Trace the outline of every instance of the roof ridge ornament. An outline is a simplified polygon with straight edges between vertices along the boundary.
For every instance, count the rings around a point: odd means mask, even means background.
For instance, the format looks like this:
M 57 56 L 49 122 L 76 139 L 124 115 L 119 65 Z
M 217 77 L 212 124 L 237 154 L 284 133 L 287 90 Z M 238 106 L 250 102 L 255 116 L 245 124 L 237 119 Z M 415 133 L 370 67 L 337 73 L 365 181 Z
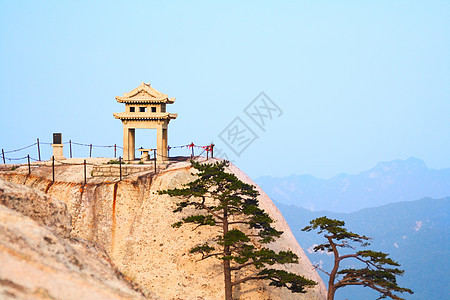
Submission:
M 170 98 L 165 94 L 162 93 L 151 87 L 150 83 L 147 84 L 143 81 L 138 87 L 127 93 L 124 93 L 123 96 L 116 96 L 116 100 L 120 103 L 131 103 L 135 104 L 140 103 L 144 104 L 145 103 L 162 103 L 171 104 L 175 102 L 175 98 Z

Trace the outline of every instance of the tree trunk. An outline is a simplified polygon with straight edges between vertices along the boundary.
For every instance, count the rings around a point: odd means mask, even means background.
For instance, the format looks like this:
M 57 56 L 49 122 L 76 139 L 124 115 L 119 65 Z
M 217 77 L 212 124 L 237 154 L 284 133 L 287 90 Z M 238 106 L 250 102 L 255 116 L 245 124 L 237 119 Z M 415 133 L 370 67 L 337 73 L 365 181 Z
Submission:
M 332 248 L 334 256 L 334 265 L 329 277 L 328 287 L 327 300 L 334 300 L 335 288 L 335 280 L 337 272 L 338 272 L 340 261 L 339 253 L 335 244 L 331 237 L 326 236 Z
M 224 273 L 225 293 L 225 300 L 231 300 L 233 299 L 232 292 L 231 269 L 230 260 L 225 259 L 223 262 Z M 226 208 L 224 208 L 223 219 L 223 235 L 227 234 L 228 230 L 228 217 Z M 230 246 L 228 245 L 224 245 L 223 251 L 224 255 L 229 257 L 231 255 Z
M 327 300 L 334 300 L 334 296 L 335 292 L 334 287 L 330 287 L 329 285 L 327 296 Z
M 338 269 L 339 263 L 340 262 L 335 259 L 335 264 L 333 269 L 331 273 L 330 273 L 328 285 L 327 300 L 334 300 L 335 289 L 334 284 L 336 273 Z
M 231 272 L 230 261 L 228 260 L 224 260 L 223 264 L 224 270 L 225 291 L 225 299 L 227 300 L 231 300 L 233 299 L 232 295 L 232 291 Z M 225 248 L 229 248 L 229 246 L 225 246 L 224 248 L 225 252 L 224 250 L 225 254 L 226 252 Z

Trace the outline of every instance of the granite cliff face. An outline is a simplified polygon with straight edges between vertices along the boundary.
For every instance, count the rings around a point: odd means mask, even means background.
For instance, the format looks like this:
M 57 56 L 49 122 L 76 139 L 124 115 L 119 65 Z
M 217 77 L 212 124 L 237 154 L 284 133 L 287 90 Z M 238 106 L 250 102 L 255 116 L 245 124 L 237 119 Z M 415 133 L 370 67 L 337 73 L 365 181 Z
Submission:
M 68 238 L 71 228 L 71 217 L 64 203 L 32 189 L 27 187 L 0 180 L 0 299 L 144 299 L 143 295 L 133 290 L 132 285 L 123 279 L 120 273 L 112 264 L 106 252 L 95 244 L 79 238 Z
M 180 162 L 170 165 L 168 169 L 155 175 L 150 172 L 131 175 L 119 182 L 116 178 L 89 178 L 87 185 L 83 185 L 81 166 L 58 166 L 57 182 L 51 183 L 51 169 L 44 167 L 35 168 L 30 176 L 24 166 L 14 171 L 0 172 L 0 176 L 11 182 L 27 185 L 65 202 L 72 217 L 72 229 L 71 236 L 88 240 L 101 245 L 107 252 L 120 271 L 137 283 L 147 296 L 158 299 L 222 299 L 224 294 L 222 268 L 220 261 L 212 259 L 199 261 L 197 256 L 188 254 L 188 250 L 214 234 L 208 227 L 195 231 L 187 226 L 172 229 L 171 225 L 179 220 L 183 215 L 173 213 L 177 199 L 157 194 L 158 190 L 179 187 L 193 178 L 189 162 Z M 274 250 L 291 249 L 300 257 L 300 263 L 288 266 L 289 271 L 298 273 L 319 283 L 315 288 L 309 289 L 307 294 L 292 294 L 288 290 L 270 287 L 264 281 L 243 283 L 235 292 L 235 297 L 241 299 L 325 299 L 326 291 L 323 283 L 303 251 L 298 244 L 282 215 L 265 193 L 257 186 L 261 194 L 259 198 L 260 204 L 276 221 L 275 227 L 285 232 L 281 238 L 270 245 Z M 245 182 L 255 184 L 235 166 L 231 165 L 228 169 Z

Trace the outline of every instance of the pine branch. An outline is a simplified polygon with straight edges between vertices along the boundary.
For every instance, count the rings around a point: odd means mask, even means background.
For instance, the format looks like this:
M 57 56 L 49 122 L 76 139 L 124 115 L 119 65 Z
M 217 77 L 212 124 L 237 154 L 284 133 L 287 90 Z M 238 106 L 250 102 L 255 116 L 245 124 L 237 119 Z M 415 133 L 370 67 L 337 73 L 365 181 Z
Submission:
M 323 269 L 319 267 L 319 264 L 315 264 L 313 267 L 316 269 L 321 271 L 329 276 L 330 276 L 330 273 L 327 272 Z
M 203 208 L 215 217 L 220 220 L 223 221 L 223 217 L 220 216 L 214 212 L 208 207 L 205 204 L 205 198 L 203 195 L 202 199 L 202 203 L 201 204 Z
M 266 279 L 269 277 L 267 276 L 249 276 L 244 278 L 243 278 L 233 282 L 232 283 L 233 286 L 246 282 L 251 280 L 255 280 Z
M 199 260 L 203 260 L 206 259 L 210 257 L 223 256 L 224 256 L 226 255 L 222 252 L 218 253 L 210 254 L 206 255 L 202 255 L 202 258 Z

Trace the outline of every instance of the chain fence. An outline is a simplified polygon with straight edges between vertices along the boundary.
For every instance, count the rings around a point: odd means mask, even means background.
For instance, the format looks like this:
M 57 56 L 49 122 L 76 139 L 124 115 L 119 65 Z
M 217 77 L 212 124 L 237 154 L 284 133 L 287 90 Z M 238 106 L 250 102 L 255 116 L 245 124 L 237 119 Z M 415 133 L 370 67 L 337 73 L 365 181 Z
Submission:
M 41 145 L 52 145 L 52 143 L 42 142 L 38 138 L 36 142 L 27 146 L 15 149 L 5 151 L 4 147 L 1 149 L 0 158 L 0 162 L 2 161 L 3 165 L 7 165 L 7 161 L 12 166 L 11 169 L 14 169 L 22 165 L 28 165 L 29 176 L 31 173 L 31 163 L 34 162 L 33 167 L 42 165 L 38 162 L 42 162 L 41 157 Z M 154 161 L 154 172 L 157 173 L 157 157 L 161 157 L 165 160 L 169 160 L 181 158 L 194 158 L 203 156 L 206 151 L 206 159 L 213 158 L 214 148 L 214 144 L 207 145 L 205 146 L 197 145 L 192 142 L 189 144 L 167 147 L 167 156 L 163 154 L 158 153 L 156 149 L 145 149 L 148 152 L 147 161 Z M 76 142 L 70 140 L 61 144 L 69 146 L 69 158 L 73 158 L 73 146 L 77 146 L 89 148 L 89 157 L 92 157 L 93 151 L 96 148 L 108 148 L 113 149 L 113 156 L 116 160 L 112 160 L 108 163 L 115 164 L 119 163 L 120 175 L 119 180 L 122 180 L 122 166 L 124 163 L 120 155 L 117 161 L 117 149 L 123 150 L 123 147 L 116 144 L 112 145 L 101 145 Z M 84 182 L 86 185 L 86 166 L 93 166 L 96 164 L 87 162 L 85 158 L 83 162 L 65 161 L 51 156 L 52 168 L 52 180 L 55 181 L 55 163 L 62 165 L 77 166 L 84 165 Z M 20 152 L 33 147 L 36 147 L 37 157 L 33 157 L 29 154 L 22 156 L 16 156 L 12 154 L 20 154 Z M 185 149 L 189 152 L 183 154 L 189 154 L 186 156 L 170 156 L 170 152 L 176 150 L 176 149 L 181 150 Z M 135 150 L 135 157 L 138 152 L 141 152 L 145 150 L 141 148 Z M 195 149 L 197 149 L 201 152 L 195 156 Z

